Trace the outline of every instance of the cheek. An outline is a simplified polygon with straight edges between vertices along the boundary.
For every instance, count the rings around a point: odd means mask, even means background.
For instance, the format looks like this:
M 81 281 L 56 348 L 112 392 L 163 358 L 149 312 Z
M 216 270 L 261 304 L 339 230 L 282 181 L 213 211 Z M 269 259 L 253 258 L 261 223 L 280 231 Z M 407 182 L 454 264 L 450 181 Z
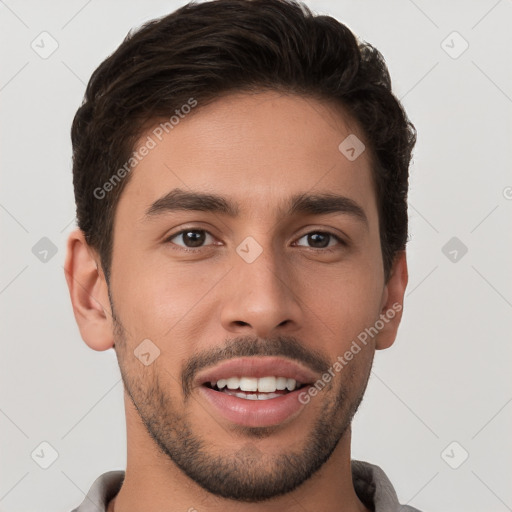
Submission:
M 333 273 L 332 269 L 315 272 L 314 284 L 307 287 L 303 299 L 306 305 L 342 340 L 358 335 L 360 331 L 369 325 L 373 324 L 378 317 L 383 288 L 380 275 L 373 265 L 368 263 L 344 268 L 339 267 Z
M 171 332 L 175 334 L 181 330 L 182 322 L 192 316 L 194 311 L 200 311 L 202 306 L 207 303 L 208 292 L 212 291 L 212 284 L 217 282 L 225 272 L 212 266 L 200 268 L 193 265 L 185 265 L 168 269 L 163 265 L 149 266 L 140 266 L 118 287 L 118 296 L 122 298 L 122 314 L 137 336 L 147 337 L 151 339 L 160 340 Z

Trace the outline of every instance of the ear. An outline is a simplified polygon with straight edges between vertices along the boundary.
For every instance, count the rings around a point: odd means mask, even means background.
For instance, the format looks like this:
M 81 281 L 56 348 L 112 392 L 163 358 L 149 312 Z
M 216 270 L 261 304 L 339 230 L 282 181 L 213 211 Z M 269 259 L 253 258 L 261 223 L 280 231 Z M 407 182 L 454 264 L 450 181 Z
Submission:
M 106 281 L 97 253 L 87 244 L 84 234 L 81 230 L 77 229 L 68 236 L 66 258 L 64 270 L 76 321 L 78 325 L 82 338 L 90 348 L 99 351 L 106 350 L 114 346 L 112 317 Z
M 380 329 L 376 341 L 375 349 L 379 350 L 388 348 L 394 343 L 402 316 L 404 295 L 408 280 L 408 273 L 405 249 L 397 252 L 394 260 L 389 279 L 384 289 L 381 306 L 380 319 L 384 323 L 384 327 Z

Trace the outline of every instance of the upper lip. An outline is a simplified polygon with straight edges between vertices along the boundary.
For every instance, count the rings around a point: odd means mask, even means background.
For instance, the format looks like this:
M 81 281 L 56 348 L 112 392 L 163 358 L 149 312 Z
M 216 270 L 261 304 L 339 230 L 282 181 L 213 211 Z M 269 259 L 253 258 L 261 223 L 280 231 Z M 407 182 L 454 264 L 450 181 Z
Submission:
M 248 377 L 259 378 L 268 376 L 283 377 L 293 379 L 303 384 L 309 384 L 317 380 L 317 376 L 305 367 L 291 360 L 277 357 L 253 357 L 248 357 L 233 359 L 225 362 L 199 373 L 196 379 L 196 383 L 200 385 L 210 382 L 216 382 L 221 379 L 226 379 L 232 377 Z

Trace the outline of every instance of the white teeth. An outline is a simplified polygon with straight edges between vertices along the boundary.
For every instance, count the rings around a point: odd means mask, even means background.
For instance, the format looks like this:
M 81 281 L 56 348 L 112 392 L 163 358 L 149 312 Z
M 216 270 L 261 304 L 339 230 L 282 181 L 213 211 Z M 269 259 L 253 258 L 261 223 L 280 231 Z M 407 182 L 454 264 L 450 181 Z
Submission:
M 228 389 L 238 389 L 240 385 L 240 379 L 236 377 L 232 377 L 227 379 L 227 385 Z
M 266 393 L 264 394 L 258 394 L 258 399 L 261 400 L 265 400 L 275 398 L 282 396 L 282 395 L 275 393 Z
M 296 381 L 293 379 L 287 379 L 287 382 L 286 387 L 289 391 L 293 391 L 295 389 L 296 385 Z
M 251 400 L 266 400 L 281 397 L 282 395 L 275 393 L 262 393 L 256 394 L 250 393 L 236 392 L 228 390 L 224 393 L 241 398 Z
M 243 391 L 257 391 L 258 389 L 258 379 L 256 378 L 242 377 L 240 379 L 239 388 Z
M 248 392 L 273 393 L 278 390 L 281 391 L 285 390 L 292 391 L 301 386 L 301 384 L 294 379 L 282 377 L 267 376 L 259 378 L 249 377 L 232 377 L 211 382 L 212 387 L 216 385 L 219 390 L 226 388 L 230 390 L 235 390 L 240 389 L 241 391 Z M 244 394 L 243 396 L 245 399 L 248 395 Z
M 287 382 L 287 378 L 282 377 L 278 377 L 276 380 L 276 389 L 278 390 L 282 390 L 286 389 Z
M 276 389 L 276 378 L 271 376 L 268 377 L 258 378 L 258 391 L 263 392 L 274 392 Z

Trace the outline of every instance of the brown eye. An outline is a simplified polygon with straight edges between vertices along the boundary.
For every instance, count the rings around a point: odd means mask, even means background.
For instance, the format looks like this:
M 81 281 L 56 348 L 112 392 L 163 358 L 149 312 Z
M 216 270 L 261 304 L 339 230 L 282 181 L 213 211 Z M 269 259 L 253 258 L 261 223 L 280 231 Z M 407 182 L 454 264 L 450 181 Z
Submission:
M 299 240 L 306 238 L 309 245 L 310 243 L 310 248 L 317 249 L 323 249 L 332 250 L 336 245 L 336 243 L 329 245 L 332 240 L 337 241 L 339 245 L 346 245 L 344 241 L 340 239 L 337 235 L 329 232 L 318 231 L 314 231 L 302 236 Z
M 205 230 L 195 229 L 184 229 L 168 238 L 167 241 L 179 246 L 180 247 L 193 249 L 196 248 L 201 248 L 203 245 L 207 236 L 214 237 Z M 173 242 L 174 239 L 181 241 L 182 244 Z

